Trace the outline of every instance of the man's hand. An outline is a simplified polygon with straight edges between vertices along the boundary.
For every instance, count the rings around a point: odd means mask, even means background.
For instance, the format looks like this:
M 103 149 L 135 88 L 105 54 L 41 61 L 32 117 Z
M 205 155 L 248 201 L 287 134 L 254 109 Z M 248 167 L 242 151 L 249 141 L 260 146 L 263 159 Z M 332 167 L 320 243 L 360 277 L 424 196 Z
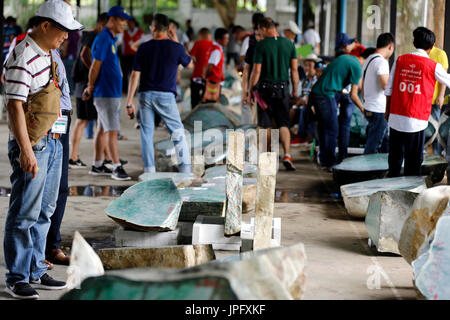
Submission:
M 441 110 L 444 104 L 445 97 L 443 96 L 438 96 L 436 100 L 436 104 L 440 106 L 439 107 Z
M 88 101 L 91 98 L 92 94 L 94 88 L 88 86 L 84 91 L 82 96 L 82 100 L 84 101 Z
M 175 42 L 179 42 L 178 35 L 177 37 L 176 29 L 172 27 L 172 28 L 169 27 L 168 31 L 168 35 L 171 40 Z
M 251 106 L 252 104 L 253 106 L 254 102 L 255 98 L 254 100 L 253 90 L 251 90 L 249 94 L 247 96 L 247 104 Z
M 248 94 L 247 92 L 243 92 L 242 95 L 241 100 L 241 104 L 242 106 L 247 104 Z
M 135 107 L 133 102 L 131 101 L 132 102 L 128 102 L 127 105 L 126 109 L 128 117 L 131 119 L 132 119 L 131 115 L 135 115 Z
M 22 150 L 19 157 L 20 167 L 27 173 L 31 173 L 33 179 L 35 178 L 37 173 L 39 169 L 37 165 L 37 161 L 34 152 L 22 152 Z

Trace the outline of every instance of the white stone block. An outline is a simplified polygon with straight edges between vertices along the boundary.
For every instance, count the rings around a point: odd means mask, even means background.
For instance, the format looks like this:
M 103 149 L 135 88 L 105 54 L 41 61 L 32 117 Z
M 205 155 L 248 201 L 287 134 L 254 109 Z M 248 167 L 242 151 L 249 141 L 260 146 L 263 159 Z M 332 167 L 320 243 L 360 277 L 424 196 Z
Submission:
M 147 232 L 136 231 L 126 230 L 122 228 L 115 229 L 115 243 L 117 247 L 129 247 L 154 248 L 164 246 L 170 246 L 177 245 L 181 237 L 181 229 L 178 225 L 174 231 L 160 232 L 151 231 Z
M 241 239 L 239 236 L 225 237 L 224 234 L 224 227 L 225 219 L 224 217 L 202 216 L 200 214 L 197 218 L 193 226 L 192 239 L 192 245 L 208 244 L 212 245 L 214 250 L 234 250 L 239 251 L 241 246 Z

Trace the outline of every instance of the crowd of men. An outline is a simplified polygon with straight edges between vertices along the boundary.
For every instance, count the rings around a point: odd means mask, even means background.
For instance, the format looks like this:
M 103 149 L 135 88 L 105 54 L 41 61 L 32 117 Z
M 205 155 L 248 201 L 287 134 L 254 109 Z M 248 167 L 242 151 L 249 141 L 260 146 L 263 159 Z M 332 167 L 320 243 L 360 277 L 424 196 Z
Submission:
M 320 57 L 320 38 L 311 23 L 303 33 L 293 21 L 281 26 L 261 13 L 255 13 L 252 18 L 253 33 L 240 26 L 210 30 L 204 27 L 198 31 L 196 42 L 191 44 L 196 35 L 189 20 L 187 24 L 187 34 L 181 31 L 179 24 L 161 13 L 154 15 L 147 35 L 139 27 L 138 22 L 117 5 L 99 16 L 94 30 L 83 33 L 80 40 L 74 35 L 84 28 L 74 20 L 69 2 L 61 0 L 47 0 L 28 24 L 26 33 L 18 33 L 8 44 L 2 79 L 6 95 L 9 126 L 8 154 L 12 170 L 10 203 L 5 228 L 4 246 L 7 275 L 6 291 L 15 298 L 34 299 L 40 297 L 35 288 L 54 290 L 66 288 L 66 284 L 47 275 L 54 263 L 68 265 L 70 259 L 60 248 L 60 229 L 68 194 L 68 168 L 87 168 L 79 156 L 79 145 L 85 128 L 93 121 L 97 123 L 90 174 L 110 176 L 117 180 L 131 180 L 123 166 L 128 162 L 119 158 L 120 116 L 123 93 L 127 95 L 125 108 L 130 119 L 138 117 L 141 140 L 144 175 L 156 172 L 153 138 L 155 128 L 162 119 L 175 146 L 179 172 L 191 173 L 191 156 L 177 104 L 180 68 L 193 68 L 190 87 L 192 109 L 203 103 L 218 102 L 225 79 L 226 66 L 231 62 L 242 74 L 242 118 L 244 122 L 266 129 L 269 152 L 272 129 L 278 129 L 283 151 L 282 162 L 288 171 L 296 170 L 290 151 L 291 146 L 318 139 L 320 165 L 327 171 L 346 158 L 350 135 L 350 125 L 355 106 L 363 113 L 368 122 L 365 153 L 389 152 L 389 177 L 400 176 L 403 159 L 405 175 L 420 175 L 423 158 L 425 133 L 430 115 L 439 120 L 446 87 L 450 85 L 450 77 L 447 73 L 448 61 L 445 52 L 435 47 L 435 34 L 430 30 L 420 26 L 413 32 L 415 51 L 398 57 L 390 70 L 388 59 L 394 54 L 395 38 L 391 33 L 379 35 L 376 48 L 366 48 L 346 34 L 339 34 L 336 41 L 336 56 L 330 64 Z M 304 57 L 298 57 L 295 42 L 301 34 L 301 43 L 311 45 L 312 52 Z M 72 110 L 70 94 L 75 97 L 77 118 L 69 138 Z M 71 41 L 80 41 L 80 46 L 71 46 Z M 139 104 L 135 106 L 136 91 Z M 442 152 L 436 144 L 435 151 Z

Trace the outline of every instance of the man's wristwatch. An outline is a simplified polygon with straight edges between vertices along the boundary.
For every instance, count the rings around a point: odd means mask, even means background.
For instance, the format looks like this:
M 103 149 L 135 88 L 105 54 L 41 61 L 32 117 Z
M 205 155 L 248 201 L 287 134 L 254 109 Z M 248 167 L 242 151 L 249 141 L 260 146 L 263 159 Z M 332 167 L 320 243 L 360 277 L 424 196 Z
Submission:
M 132 107 L 131 103 L 130 105 L 129 103 L 126 107 L 127 109 L 131 109 Z

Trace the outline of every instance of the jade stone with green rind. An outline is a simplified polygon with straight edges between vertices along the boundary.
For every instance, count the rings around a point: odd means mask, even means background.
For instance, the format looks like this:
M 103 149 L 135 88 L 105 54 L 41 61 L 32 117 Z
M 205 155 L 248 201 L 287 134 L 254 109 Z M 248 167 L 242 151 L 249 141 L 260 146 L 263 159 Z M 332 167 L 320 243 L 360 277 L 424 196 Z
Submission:
M 215 216 L 223 216 L 223 212 L 226 198 L 224 186 L 216 186 L 212 187 L 184 188 L 178 188 L 183 202 L 179 219 L 181 221 L 186 221 L 195 222 L 198 215 Z
M 105 211 L 109 217 L 124 227 L 144 231 L 164 231 L 175 230 L 178 220 L 182 204 L 182 199 L 172 179 L 160 179 L 141 182 L 127 189 L 121 197 L 111 202 Z

